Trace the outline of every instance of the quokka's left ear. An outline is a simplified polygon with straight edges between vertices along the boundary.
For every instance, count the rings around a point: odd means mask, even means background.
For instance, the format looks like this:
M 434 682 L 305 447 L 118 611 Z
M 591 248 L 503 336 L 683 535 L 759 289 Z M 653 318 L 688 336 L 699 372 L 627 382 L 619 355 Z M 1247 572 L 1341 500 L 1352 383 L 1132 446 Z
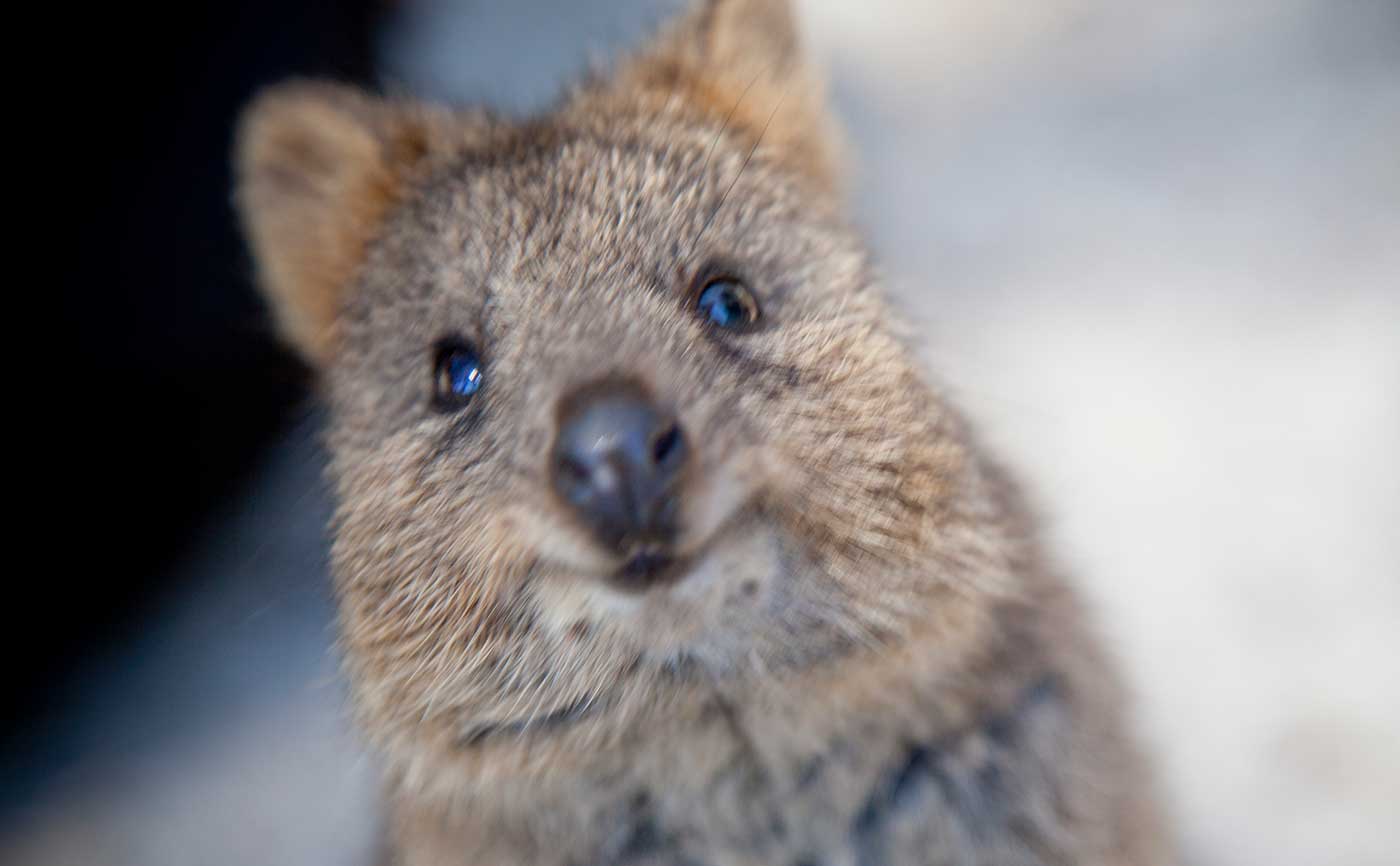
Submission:
M 604 89 L 622 96 L 630 92 L 662 90 L 677 94 L 736 133 L 762 145 L 763 149 L 820 187 L 833 191 L 838 185 L 841 136 L 827 108 L 823 82 L 806 57 L 790 0 L 702 0 L 687 14 L 662 31 L 654 41 L 618 68 Z

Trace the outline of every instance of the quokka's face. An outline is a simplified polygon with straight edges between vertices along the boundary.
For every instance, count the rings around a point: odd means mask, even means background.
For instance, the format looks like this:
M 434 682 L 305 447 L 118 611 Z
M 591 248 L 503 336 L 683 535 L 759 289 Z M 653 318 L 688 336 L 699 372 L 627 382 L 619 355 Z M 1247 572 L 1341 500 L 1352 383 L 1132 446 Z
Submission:
M 287 326 L 319 366 L 332 409 L 331 447 L 339 501 L 334 551 L 348 649 L 381 712 L 407 719 L 439 719 L 465 737 L 615 699 L 632 683 L 702 674 L 711 679 L 800 667 L 899 627 L 923 585 L 916 575 L 949 510 L 962 453 L 887 319 L 863 248 L 843 226 L 824 178 L 741 120 L 746 96 L 760 101 L 759 119 L 777 115 L 752 89 L 706 86 L 707 109 L 671 48 L 578 95 L 549 119 L 517 128 L 484 119 L 408 112 L 354 95 L 311 88 L 267 103 L 245 134 L 248 177 L 289 153 L 297 159 L 244 188 L 251 233 Z M 326 240 L 355 248 L 319 321 L 306 288 L 277 288 L 278 241 L 260 238 L 259 210 L 283 191 L 368 189 L 375 206 L 339 203 L 285 220 L 292 233 L 357 208 L 373 213 Z M 347 131 L 308 160 L 303 118 L 308 100 L 368 133 L 347 149 Z M 372 174 L 315 175 L 346 151 L 368 151 L 378 160 Z M 283 273 L 303 268 L 308 253 L 285 252 Z M 395 168 L 392 154 L 405 152 L 414 166 Z M 777 144 L 803 130 L 778 128 Z

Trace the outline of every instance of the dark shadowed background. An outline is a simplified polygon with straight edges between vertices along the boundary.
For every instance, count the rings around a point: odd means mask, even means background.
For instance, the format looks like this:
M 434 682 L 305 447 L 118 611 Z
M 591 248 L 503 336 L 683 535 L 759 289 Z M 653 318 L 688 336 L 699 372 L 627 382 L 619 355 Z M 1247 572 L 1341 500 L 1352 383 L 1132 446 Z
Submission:
M 931 368 L 1028 480 L 1057 548 L 1082 582 L 1141 697 L 1140 728 L 1155 750 L 1193 863 L 1381 865 L 1400 855 L 1400 448 L 1400 0 L 1044 0 L 802 0 L 798 8 L 854 147 L 852 198 Z M 68 251 L 58 262 L 81 387 L 71 408 L 80 440 L 55 565 L 24 582 L 39 597 L 17 617 L 0 751 L 0 864 L 365 864 L 375 833 L 373 766 L 348 725 L 331 644 L 331 606 L 324 570 L 325 496 L 309 375 L 272 339 L 229 208 L 229 152 L 235 112 L 259 86 L 292 75 L 321 75 L 523 112 L 546 106 L 563 78 L 647 33 L 681 0 L 249 2 L 84 13 L 61 47 L 81 73 L 63 85 L 51 148 L 64 180 L 50 191 Z

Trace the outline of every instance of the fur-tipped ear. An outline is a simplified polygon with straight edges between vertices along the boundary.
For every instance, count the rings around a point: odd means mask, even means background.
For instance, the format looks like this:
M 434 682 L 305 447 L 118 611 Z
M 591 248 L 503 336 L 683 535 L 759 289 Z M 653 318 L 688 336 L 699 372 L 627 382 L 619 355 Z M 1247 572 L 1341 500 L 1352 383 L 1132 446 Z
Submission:
M 315 82 L 295 82 L 274 87 L 258 97 L 241 118 L 236 147 L 236 205 L 257 265 L 259 279 L 283 335 L 314 365 L 325 361 L 334 344 L 336 316 L 342 293 L 361 260 L 364 245 L 430 149 L 430 118 L 420 110 L 389 102 L 345 86 Z
M 641 89 L 666 89 L 681 96 L 736 131 L 762 143 L 788 165 L 826 189 L 839 187 L 841 137 L 827 108 L 822 78 L 806 59 L 791 0 L 702 0 L 687 14 L 667 28 L 638 55 L 618 69 L 609 86 L 613 94 Z

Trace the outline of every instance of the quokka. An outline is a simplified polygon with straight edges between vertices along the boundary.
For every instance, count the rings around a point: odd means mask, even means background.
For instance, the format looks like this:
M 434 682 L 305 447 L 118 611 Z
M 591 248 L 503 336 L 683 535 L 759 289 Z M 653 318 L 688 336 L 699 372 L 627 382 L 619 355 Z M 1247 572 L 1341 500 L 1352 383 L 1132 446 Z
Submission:
M 330 418 L 328 436 L 338 505 L 332 554 L 345 662 L 362 728 L 383 762 L 393 864 L 1159 864 L 1172 862 L 1149 771 L 1126 729 L 1124 692 L 1070 590 L 1043 553 L 1015 489 L 920 369 L 885 299 L 867 249 L 842 217 L 838 137 L 784 1 L 709 0 L 613 68 L 572 88 L 548 114 L 523 121 L 381 97 L 333 84 L 302 82 L 271 88 L 245 113 L 237 146 L 237 201 L 266 295 L 284 334 L 317 371 Z

